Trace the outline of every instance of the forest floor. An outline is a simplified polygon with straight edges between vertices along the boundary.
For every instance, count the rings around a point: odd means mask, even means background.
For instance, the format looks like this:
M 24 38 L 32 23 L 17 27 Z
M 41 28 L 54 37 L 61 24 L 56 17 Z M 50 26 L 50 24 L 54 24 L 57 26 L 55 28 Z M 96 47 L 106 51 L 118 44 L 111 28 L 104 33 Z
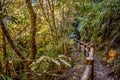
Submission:
M 83 53 L 79 52 L 80 51 L 73 50 L 73 53 L 70 54 L 70 56 L 73 60 L 74 62 L 74 66 L 72 68 L 66 69 L 66 70 L 63 76 L 60 76 L 58 80 L 80 80 L 81 79 L 81 75 L 82 76 L 86 66 L 86 58 L 85 58 Z M 98 56 L 94 56 L 94 80 L 116 80 L 110 75 L 109 75 L 111 72 L 111 70 L 104 65 L 102 63 L 97 57 Z

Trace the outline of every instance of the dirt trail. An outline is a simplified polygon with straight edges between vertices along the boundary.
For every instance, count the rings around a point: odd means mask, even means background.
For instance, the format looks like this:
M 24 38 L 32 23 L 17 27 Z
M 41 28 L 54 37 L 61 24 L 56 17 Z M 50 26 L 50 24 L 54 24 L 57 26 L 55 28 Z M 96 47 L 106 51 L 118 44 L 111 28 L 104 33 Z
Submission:
M 70 55 L 70 56 L 73 60 L 75 64 L 75 66 L 74 67 L 67 70 L 65 75 L 59 78 L 59 80 L 80 80 L 81 77 L 84 71 L 86 65 L 86 61 L 84 56 L 85 55 L 79 52 L 75 52 Z M 116 80 L 107 74 L 111 73 L 110 72 L 110 70 L 104 66 L 96 56 L 94 56 L 94 80 Z
M 94 80 L 115 80 L 113 77 L 109 76 L 111 70 L 106 67 L 101 63 L 103 62 L 99 62 L 101 61 L 95 56 L 94 57 Z

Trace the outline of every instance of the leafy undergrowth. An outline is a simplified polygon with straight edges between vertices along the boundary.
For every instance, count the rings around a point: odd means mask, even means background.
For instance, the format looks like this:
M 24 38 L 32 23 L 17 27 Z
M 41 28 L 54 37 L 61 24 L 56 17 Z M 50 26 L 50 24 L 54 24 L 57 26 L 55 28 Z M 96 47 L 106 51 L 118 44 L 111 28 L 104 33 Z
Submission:
M 57 80 L 80 80 L 81 77 L 85 68 L 86 62 L 85 58 L 83 53 L 82 53 L 78 51 L 74 50 L 72 51 L 74 52 L 69 55 L 73 61 L 73 65 L 74 63 L 73 67 L 69 68 L 64 70 L 63 74 L 58 77 Z

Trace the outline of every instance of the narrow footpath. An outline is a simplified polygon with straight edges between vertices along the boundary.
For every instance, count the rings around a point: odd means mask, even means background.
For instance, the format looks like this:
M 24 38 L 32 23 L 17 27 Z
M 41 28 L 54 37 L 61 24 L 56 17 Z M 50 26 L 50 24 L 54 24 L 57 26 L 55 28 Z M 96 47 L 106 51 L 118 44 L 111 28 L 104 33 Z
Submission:
M 81 75 L 82 76 L 86 66 L 86 59 L 83 53 L 80 52 L 75 50 L 74 48 L 73 50 L 74 52 L 70 54 L 70 57 L 73 59 L 74 63 L 74 67 L 67 69 L 64 75 L 59 77 L 58 80 L 80 80 L 81 79 Z M 94 80 L 115 80 L 113 77 L 109 75 L 109 74 L 111 70 L 104 66 L 101 61 L 96 57 L 98 56 L 94 56 Z

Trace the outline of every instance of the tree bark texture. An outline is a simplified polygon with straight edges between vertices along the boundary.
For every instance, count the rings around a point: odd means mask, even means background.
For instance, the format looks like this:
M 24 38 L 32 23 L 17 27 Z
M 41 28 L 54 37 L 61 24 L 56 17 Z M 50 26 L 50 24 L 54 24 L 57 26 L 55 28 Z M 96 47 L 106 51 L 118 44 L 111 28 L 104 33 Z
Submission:
M 8 41 L 10 45 L 17 54 L 21 59 L 25 59 L 25 58 L 22 53 L 16 45 L 12 39 L 4 23 L 2 19 L 0 19 L 0 22 L 1 28 Z
M 65 20 L 64 7 L 64 2 L 62 5 L 62 24 L 63 32 L 62 36 L 63 34 L 62 38 L 63 36 L 62 49 L 62 53 L 64 54 L 68 53 L 67 52 L 66 39 L 66 33 L 67 35 L 66 31 L 66 27 L 65 23 L 66 25 Z
M 26 74 L 27 77 L 27 80 L 34 80 L 34 78 L 33 77 L 30 69 L 29 66 L 35 58 L 36 52 L 36 43 L 35 39 L 36 31 L 36 14 L 32 6 L 31 1 L 32 0 L 25 0 L 26 5 L 28 9 L 28 11 L 30 15 L 31 24 L 30 33 L 30 52 L 26 60 L 24 65 L 25 69 L 25 71 L 27 72 L 27 76 Z
M 6 40 L 4 34 L 2 32 L 2 40 L 3 46 L 2 44 L 3 54 L 3 61 L 4 59 L 3 63 L 4 61 L 3 68 L 3 73 L 7 75 L 8 75 L 8 61 L 7 57 L 6 44 Z

